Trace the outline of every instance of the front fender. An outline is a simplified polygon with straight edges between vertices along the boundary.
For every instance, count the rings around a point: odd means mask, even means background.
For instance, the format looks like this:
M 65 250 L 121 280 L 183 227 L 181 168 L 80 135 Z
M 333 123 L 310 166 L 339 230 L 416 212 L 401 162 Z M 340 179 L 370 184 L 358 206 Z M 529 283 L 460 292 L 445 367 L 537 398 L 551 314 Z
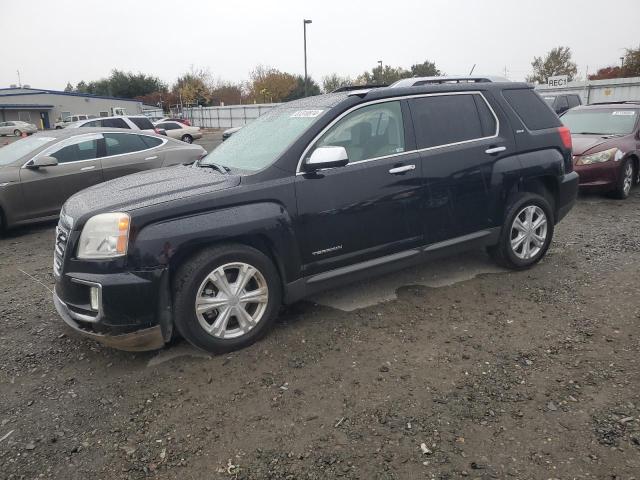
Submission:
M 300 250 L 295 237 L 290 214 L 283 205 L 275 202 L 262 202 L 236 206 L 163 221 L 145 226 L 138 233 L 132 246 L 129 257 L 133 267 L 138 269 L 153 268 L 160 266 L 173 266 L 180 263 L 182 259 L 209 245 L 225 242 L 246 242 L 250 244 L 257 242 L 270 250 L 285 282 L 290 282 L 297 277 L 301 265 Z

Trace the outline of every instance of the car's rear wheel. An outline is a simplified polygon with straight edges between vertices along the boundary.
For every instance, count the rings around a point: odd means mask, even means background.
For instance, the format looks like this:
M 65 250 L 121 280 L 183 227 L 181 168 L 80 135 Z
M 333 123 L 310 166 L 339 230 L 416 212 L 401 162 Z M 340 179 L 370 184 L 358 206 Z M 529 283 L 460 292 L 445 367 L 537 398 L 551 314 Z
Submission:
M 13 132 L 15 136 L 21 136 L 21 131 L 17 129 L 15 130 L 13 131 L 15 132 Z
M 509 205 L 498 244 L 487 249 L 496 262 L 505 267 L 512 269 L 525 269 L 537 263 L 545 254 L 552 240 L 554 229 L 554 221 L 553 212 L 547 199 L 542 196 L 531 193 L 522 193 L 517 195 Z
M 614 196 L 619 199 L 626 199 L 629 195 L 631 191 L 634 181 L 634 167 L 633 163 L 630 159 L 626 159 L 621 166 L 621 173 L 619 178 L 615 189 L 613 193 Z
M 193 143 L 193 137 L 190 135 L 186 134 L 182 136 L 181 140 L 186 143 L 190 143 L 189 144 Z
M 220 353 L 246 347 L 261 337 L 275 320 L 281 303 L 281 284 L 277 270 L 269 258 L 258 250 L 242 245 L 226 245 L 207 249 L 184 263 L 174 278 L 174 316 L 176 328 L 182 336 L 195 346 L 213 353 Z

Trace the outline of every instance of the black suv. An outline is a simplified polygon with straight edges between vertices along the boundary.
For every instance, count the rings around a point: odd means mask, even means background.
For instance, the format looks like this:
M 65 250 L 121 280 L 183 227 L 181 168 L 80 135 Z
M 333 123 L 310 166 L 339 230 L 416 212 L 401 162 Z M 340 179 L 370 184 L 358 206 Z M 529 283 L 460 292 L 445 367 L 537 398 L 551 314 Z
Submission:
M 581 97 L 577 94 L 560 94 L 556 95 L 546 94 L 543 97 L 546 103 L 559 115 L 572 108 L 582 105 Z
M 484 246 L 501 265 L 520 270 L 538 262 L 550 246 L 555 225 L 571 208 L 577 196 L 578 176 L 572 170 L 570 134 L 550 108 L 527 84 L 488 81 L 346 91 L 284 103 L 249 124 L 196 164 L 136 174 L 91 187 L 70 198 L 63 207 L 55 241 L 54 272 L 56 280 L 54 301 L 59 314 L 70 327 L 112 346 L 130 350 L 158 348 L 171 339 L 175 328 L 184 338 L 202 349 L 218 353 L 246 346 L 263 334 L 274 320 L 282 303 L 288 304 L 326 288 L 406 266 L 440 254 Z

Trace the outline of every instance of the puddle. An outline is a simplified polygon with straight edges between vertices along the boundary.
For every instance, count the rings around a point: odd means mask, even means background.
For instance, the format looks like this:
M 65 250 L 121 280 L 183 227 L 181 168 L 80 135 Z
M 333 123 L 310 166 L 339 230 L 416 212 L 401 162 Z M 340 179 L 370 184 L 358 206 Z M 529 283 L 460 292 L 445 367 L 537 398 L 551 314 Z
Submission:
M 207 359 L 211 359 L 212 356 L 196 348 L 185 342 L 183 342 L 161 351 L 155 356 L 150 359 L 147 364 L 147 367 L 154 367 L 174 359 L 182 357 L 187 357 Z
M 348 312 L 397 299 L 396 290 L 401 287 L 411 285 L 421 285 L 434 288 L 447 286 L 472 279 L 480 274 L 505 272 L 505 270 L 495 264 L 485 255 L 479 252 L 472 251 L 452 257 L 436 260 L 391 274 L 328 291 L 312 296 L 308 300 L 322 305 Z

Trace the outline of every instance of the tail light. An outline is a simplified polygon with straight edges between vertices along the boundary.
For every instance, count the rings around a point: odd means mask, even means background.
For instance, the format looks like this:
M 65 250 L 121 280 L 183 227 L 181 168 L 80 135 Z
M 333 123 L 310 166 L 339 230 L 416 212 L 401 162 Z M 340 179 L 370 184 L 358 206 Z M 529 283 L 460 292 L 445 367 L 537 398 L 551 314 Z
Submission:
M 570 150 L 572 149 L 572 140 L 570 131 L 568 127 L 564 126 L 558 128 L 559 133 L 564 147 Z
M 189 120 L 183 119 L 183 123 L 188 126 L 191 126 L 191 124 Z
M 160 134 L 160 130 L 158 128 L 154 128 L 154 130 L 156 134 Z

